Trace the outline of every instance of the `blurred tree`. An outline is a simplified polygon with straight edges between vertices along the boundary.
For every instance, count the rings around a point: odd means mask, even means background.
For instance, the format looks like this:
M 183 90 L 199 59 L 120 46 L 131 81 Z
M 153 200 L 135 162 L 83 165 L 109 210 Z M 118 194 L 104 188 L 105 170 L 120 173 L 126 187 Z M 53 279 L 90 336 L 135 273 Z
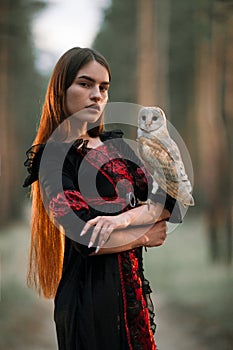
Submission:
M 112 0 L 111 5 L 105 11 L 104 18 L 102 26 L 93 43 L 93 47 L 102 52 L 109 62 L 111 67 L 113 83 L 110 92 L 110 101 L 114 101 L 130 102 L 147 105 L 156 104 L 165 105 L 168 110 L 167 77 L 167 69 L 168 29 L 167 23 L 169 19 L 169 0 L 164 0 L 162 3 L 158 0 L 135 1 L 131 0 L 124 1 L 116 0 Z M 131 137 L 135 137 L 135 131 L 124 125 L 122 127 L 125 133 Z M 160 9 L 165 16 L 160 16 Z M 154 23 L 158 23 L 155 27 Z
M 113 84 L 110 91 L 110 100 L 113 102 L 120 101 L 131 102 L 135 102 L 136 90 L 136 71 L 135 71 L 138 47 L 137 38 L 137 1 L 133 0 L 122 1 L 120 0 L 112 0 L 112 4 L 105 11 L 103 23 L 101 28 L 94 41 L 92 46 L 101 52 L 106 57 L 110 64 Z
M 233 92 L 233 45 L 232 47 L 233 39 L 233 1 L 225 1 L 224 16 L 221 23 L 225 23 L 225 57 L 223 65 L 222 98 L 223 123 L 225 127 L 225 135 L 226 141 L 225 145 L 226 157 L 226 170 L 224 182 L 225 182 L 225 188 L 224 195 L 225 193 L 226 219 L 226 257 L 228 262 L 231 262 L 233 258 L 233 98 L 232 100 Z
M 31 35 L 30 21 L 34 13 L 45 6 L 45 2 L 33 0 L 2 0 L 0 3 L 0 44 L 1 48 L 0 55 L 0 136 L 1 162 L 1 193 L 0 210 L 1 214 L 0 223 L 2 225 L 17 217 L 20 211 L 20 190 L 22 178 L 20 175 L 24 171 L 22 166 L 25 150 L 32 141 L 32 125 L 35 124 L 35 119 L 38 109 L 37 100 L 40 92 L 42 81 L 34 66 L 34 62 L 33 47 Z
M 221 259 L 223 255 L 227 261 L 232 261 L 232 196 L 233 152 L 232 137 L 233 131 L 232 121 L 233 101 L 232 97 L 233 81 L 233 51 L 232 47 L 233 29 L 233 0 L 201 0 L 193 1 L 179 0 L 175 1 L 167 0 L 149 0 L 128 1 L 112 0 L 112 4 L 105 12 L 104 21 L 93 45 L 109 59 L 113 75 L 113 85 L 111 89 L 111 100 L 116 101 L 134 102 L 141 104 L 157 104 L 164 108 L 168 117 L 179 132 L 187 145 L 192 159 L 196 181 L 195 186 L 195 196 L 198 210 L 204 213 L 208 222 L 211 254 L 214 259 Z
M 168 118 L 170 118 L 186 141 L 191 139 L 185 136 L 188 128 L 188 111 L 191 104 L 192 106 L 194 69 L 195 23 L 195 12 L 199 6 L 194 2 L 188 2 L 184 0 L 173 2 L 169 0 L 139 0 L 135 1 L 129 0 L 123 2 L 119 0 L 112 0 L 112 4 L 106 9 L 102 26 L 94 41 L 93 46 L 105 55 L 110 62 L 113 78 L 113 84 L 110 97 L 112 101 L 122 101 L 143 104 L 158 104 L 166 110 Z
M 211 256 L 214 261 L 221 260 L 231 263 L 232 259 L 233 245 L 232 234 L 232 211 L 233 205 L 232 182 L 232 156 L 233 146 L 232 142 L 233 126 L 233 107 L 232 103 L 233 83 L 232 79 L 233 73 L 233 53 L 232 49 L 233 27 L 233 1 L 211 1 L 211 17 L 203 16 L 202 35 L 199 40 L 198 44 L 197 53 L 195 101 L 195 107 L 194 112 L 197 118 L 198 132 L 198 138 L 199 172 L 198 176 L 201 190 L 203 194 L 204 211 L 206 215 L 208 231 L 210 240 L 210 248 Z M 208 30 L 203 30 L 204 25 Z
M 156 55 L 154 63 L 156 66 L 157 71 L 156 78 L 156 98 L 155 103 L 162 107 L 165 111 L 168 118 L 170 119 L 170 104 L 169 85 L 170 81 L 169 76 L 169 52 L 171 36 L 170 33 L 171 11 L 171 0 L 154 0 L 154 20 L 153 25 Z
M 190 107 L 193 105 L 193 98 L 194 60 L 196 37 L 196 14 L 199 7 L 198 1 L 188 1 L 184 0 L 172 1 L 170 0 L 170 29 L 169 60 L 168 64 L 169 74 L 169 85 L 170 111 L 171 119 L 175 126 L 186 142 L 190 141 L 187 134 L 188 115 Z
M 120 0 L 112 0 L 111 4 L 105 11 L 102 26 L 94 41 L 92 46 L 101 52 L 107 59 L 111 67 L 112 79 L 112 84 L 110 92 L 109 102 L 135 102 L 137 85 L 136 83 L 137 79 L 136 63 L 138 50 L 137 31 L 137 1 L 133 0 L 122 1 Z M 112 124 L 107 126 L 107 128 L 121 128 L 124 132 L 125 136 L 131 138 L 135 138 L 135 128 L 125 124 Z
M 110 93 L 110 97 L 112 101 L 121 101 L 148 104 L 160 103 L 161 107 L 168 99 L 167 92 L 167 83 L 168 73 L 167 56 L 169 36 L 170 0 L 165 0 L 161 2 L 160 0 L 139 0 L 135 1 L 131 0 L 124 1 L 116 0 L 112 0 L 111 4 L 105 11 L 102 26 L 95 39 L 92 46 L 104 54 L 110 63 L 113 79 L 113 83 Z M 167 101 L 165 106 L 169 107 Z
M 156 84 L 158 75 L 157 52 L 157 37 L 155 31 L 154 21 L 155 17 L 155 2 L 152 0 L 138 0 L 138 42 L 137 65 L 137 93 L 136 100 L 138 104 L 149 106 L 159 104 L 157 89 L 158 84 Z

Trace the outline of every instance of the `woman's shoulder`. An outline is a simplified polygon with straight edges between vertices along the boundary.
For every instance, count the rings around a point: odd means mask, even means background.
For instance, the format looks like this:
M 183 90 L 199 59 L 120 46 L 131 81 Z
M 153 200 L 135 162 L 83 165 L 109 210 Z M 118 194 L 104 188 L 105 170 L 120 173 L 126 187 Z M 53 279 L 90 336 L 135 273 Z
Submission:
M 124 137 L 124 132 L 120 129 L 112 129 L 114 130 L 106 131 L 105 131 L 100 134 L 100 138 L 102 142 L 108 142 L 108 141 L 116 147 L 120 152 L 121 153 L 125 153 L 125 150 L 129 148 L 129 146 Z
M 122 130 L 120 129 L 116 129 L 109 131 L 104 131 L 106 132 L 102 133 L 100 137 L 103 142 L 108 140 L 112 142 L 122 156 L 124 158 L 133 161 L 131 162 L 135 162 L 141 166 L 141 163 L 137 155 L 137 145 L 135 140 L 124 138 L 124 134 Z
M 79 155 L 76 149 L 83 143 L 83 139 L 77 139 L 71 142 L 61 142 L 53 141 L 41 144 L 36 144 L 31 146 L 26 152 L 26 159 L 24 163 L 28 173 L 29 174 L 24 181 L 23 187 L 28 187 L 34 182 L 38 180 L 40 167 L 42 158 L 43 157 L 44 164 L 45 163 L 53 162 L 57 160 L 60 162 L 63 158 L 65 164 L 77 162 L 79 159 Z

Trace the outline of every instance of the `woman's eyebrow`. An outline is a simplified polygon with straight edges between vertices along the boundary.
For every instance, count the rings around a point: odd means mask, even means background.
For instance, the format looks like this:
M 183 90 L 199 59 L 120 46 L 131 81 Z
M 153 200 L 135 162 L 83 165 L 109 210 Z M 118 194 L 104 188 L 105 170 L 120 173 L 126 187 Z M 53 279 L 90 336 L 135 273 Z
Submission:
M 78 79 L 85 79 L 90 81 L 94 83 L 96 83 L 96 80 L 88 76 L 84 75 L 80 76 L 78 76 Z M 111 83 L 108 81 L 105 82 L 101 82 L 101 84 L 108 85 Z

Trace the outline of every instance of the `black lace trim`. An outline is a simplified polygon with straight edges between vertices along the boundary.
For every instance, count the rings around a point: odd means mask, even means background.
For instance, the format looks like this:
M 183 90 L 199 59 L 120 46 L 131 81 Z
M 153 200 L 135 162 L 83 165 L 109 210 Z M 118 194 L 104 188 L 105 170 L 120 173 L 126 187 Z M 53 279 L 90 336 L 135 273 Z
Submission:
M 26 167 L 29 174 L 25 180 L 22 187 L 26 187 L 30 185 L 34 182 L 38 180 L 39 168 L 42 155 L 43 151 L 45 147 L 45 144 L 36 144 L 29 148 L 26 153 L 27 158 L 25 162 L 24 161 L 24 166 Z
M 151 297 L 151 295 L 152 291 L 150 287 L 149 282 L 148 280 L 144 278 L 142 285 L 143 293 L 145 297 L 149 313 L 150 321 L 150 326 L 153 333 L 154 334 L 155 334 L 156 328 L 156 324 L 154 321 L 155 318 L 154 307 Z
M 114 129 L 116 130 L 108 131 L 104 131 L 104 132 L 100 134 L 100 139 L 103 141 L 111 139 L 120 138 L 122 138 L 124 134 L 122 130 L 118 129 Z
M 156 350 L 156 346 L 153 335 L 155 331 L 156 326 L 154 322 L 154 308 L 150 296 L 151 290 L 148 281 L 144 278 L 142 264 L 141 251 L 140 248 L 120 253 L 120 264 L 121 284 L 125 310 L 124 309 L 126 328 L 128 335 L 129 348 L 136 350 Z
M 26 167 L 29 174 L 25 180 L 23 184 L 23 187 L 27 187 L 29 186 L 34 182 L 38 180 L 39 174 L 39 170 L 41 158 L 46 144 L 37 144 L 32 146 L 26 151 L 26 155 L 27 159 L 24 163 L 25 168 Z M 109 131 L 104 131 L 100 136 L 101 140 L 104 141 L 108 139 L 120 138 L 123 136 L 123 132 L 119 129 L 115 129 L 117 130 Z M 82 138 L 78 138 L 72 145 L 72 147 L 79 148 L 82 144 L 82 151 L 85 153 L 87 149 L 88 140 L 83 140 Z

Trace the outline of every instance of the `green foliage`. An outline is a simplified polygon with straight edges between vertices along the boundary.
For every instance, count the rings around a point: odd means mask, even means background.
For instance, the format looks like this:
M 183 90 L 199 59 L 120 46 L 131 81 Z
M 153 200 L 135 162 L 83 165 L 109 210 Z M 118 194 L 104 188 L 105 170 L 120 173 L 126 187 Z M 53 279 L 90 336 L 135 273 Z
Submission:
M 195 23 L 198 6 L 198 2 L 181 0 L 174 2 L 171 1 L 170 35 L 169 59 L 170 101 L 170 108 L 172 120 L 181 134 L 184 136 L 185 128 L 189 106 L 192 105 L 192 100 L 194 84 L 195 46 Z
M 37 71 L 35 67 L 35 59 L 33 41 L 31 29 L 31 20 L 36 11 L 37 11 L 45 6 L 45 2 L 29 0 L 16 0 L 11 9 L 11 14 L 9 18 L 10 38 L 9 46 L 10 58 L 9 66 L 10 64 L 10 79 L 12 86 L 11 92 L 13 104 L 12 107 L 13 108 L 14 122 L 17 127 L 18 136 L 23 149 L 30 144 L 35 133 L 35 121 L 38 117 L 40 113 L 39 100 L 41 97 L 44 86 L 44 82 L 42 77 Z
M 211 264 L 210 259 L 207 253 L 207 241 L 206 236 L 208 232 L 204 218 L 199 216 L 198 221 L 196 218 L 192 218 L 188 215 L 184 218 L 184 222 L 169 235 L 163 246 L 149 249 L 144 255 L 144 260 L 146 275 L 150 279 L 153 292 L 155 292 L 155 300 L 158 300 L 158 310 L 161 302 L 159 297 L 164 298 L 171 318 L 175 315 L 174 320 L 176 326 L 178 314 L 183 336 L 188 335 L 184 327 L 185 322 L 193 327 L 194 333 L 203 345 L 200 349 L 208 349 L 217 348 L 228 350 L 232 348 L 232 332 L 233 328 L 232 323 L 233 311 L 231 306 L 233 301 L 232 287 L 233 285 L 233 276 L 232 269 L 228 269 L 222 264 Z M 159 323 L 159 329 L 164 326 Z M 167 310 L 157 311 L 162 316 L 161 312 Z M 179 348 L 174 345 L 175 350 Z
M 195 68 L 198 52 L 200 39 L 210 41 L 211 39 L 211 32 L 214 0 L 206 0 L 190 1 L 180 0 L 175 2 L 171 1 L 170 35 L 169 62 L 170 111 L 175 125 L 184 138 L 186 137 L 187 123 L 189 112 L 192 107 L 194 102 L 195 86 L 194 87 L 196 73 Z
M 38 10 L 44 8 L 46 3 L 42 1 L 30 0 L 17 0 L 13 1 L 5 0 L 0 3 L 1 21 L 0 43 L 1 47 L 1 60 L 0 75 L 2 84 L 1 89 L 4 102 L 0 108 L 1 113 L 0 118 L 4 136 L 1 140 L 1 149 L 3 153 L 3 157 L 4 171 L 1 178 L 3 188 L 1 209 L 2 213 L 0 223 L 2 225 L 17 218 L 21 209 L 19 204 L 26 193 L 21 190 L 22 183 L 25 176 L 25 170 L 23 166 L 23 162 L 25 158 L 25 150 L 30 146 L 35 134 L 35 130 L 36 120 L 40 113 L 39 101 L 44 84 L 43 79 L 36 69 L 31 24 L 33 17 Z
M 168 68 L 168 78 L 169 92 L 168 101 L 170 101 L 170 113 L 172 121 L 184 138 L 185 138 L 189 108 L 193 105 L 195 69 L 196 47 L 199 37 L 204 35 L 207 39 L 210 35 L 210 22 L 214 0 L 204 0 L 190 1 L 182 0 L 174 1 L 168 0 L 166 8 L 162 6 L 163 0 L 157 0 L 155 4 L 156 20 L 154 24 L 155 28 L 155 33 L 160 33 L 160 23 L 164 21 L 161 19 L 167 17 L 166 23 L 169 27 Z M 112 0 L 112 4 L 105 11 L 102 26 L 92 46 L 102 52 L 109 62 L 112 69 L 113 81 L 111 89 L 110 100 L 114 101 L 136 102 L 137 77 L 136 77 L 138 53 L 137 39 L 138 23 L 138 13 L 137 2 L 132 0 L 123 1 L 119 0 Z
M 102 26 L 93 43 L 93 47 L 101 52 L 107 59 L 109 61 L 112 73 L 112 80 L 113 84 L 110 90 L 110 101 L 113 102 L 121 101 L 130 102 L 135 102 L 136 90 L 136 74 L 137 42 L 136 36 L 137 32 L 137 2 L 133 0 L 121 1 L 123 0 L 113 0 L 111 6 L 105 10 L 104 18 Z

